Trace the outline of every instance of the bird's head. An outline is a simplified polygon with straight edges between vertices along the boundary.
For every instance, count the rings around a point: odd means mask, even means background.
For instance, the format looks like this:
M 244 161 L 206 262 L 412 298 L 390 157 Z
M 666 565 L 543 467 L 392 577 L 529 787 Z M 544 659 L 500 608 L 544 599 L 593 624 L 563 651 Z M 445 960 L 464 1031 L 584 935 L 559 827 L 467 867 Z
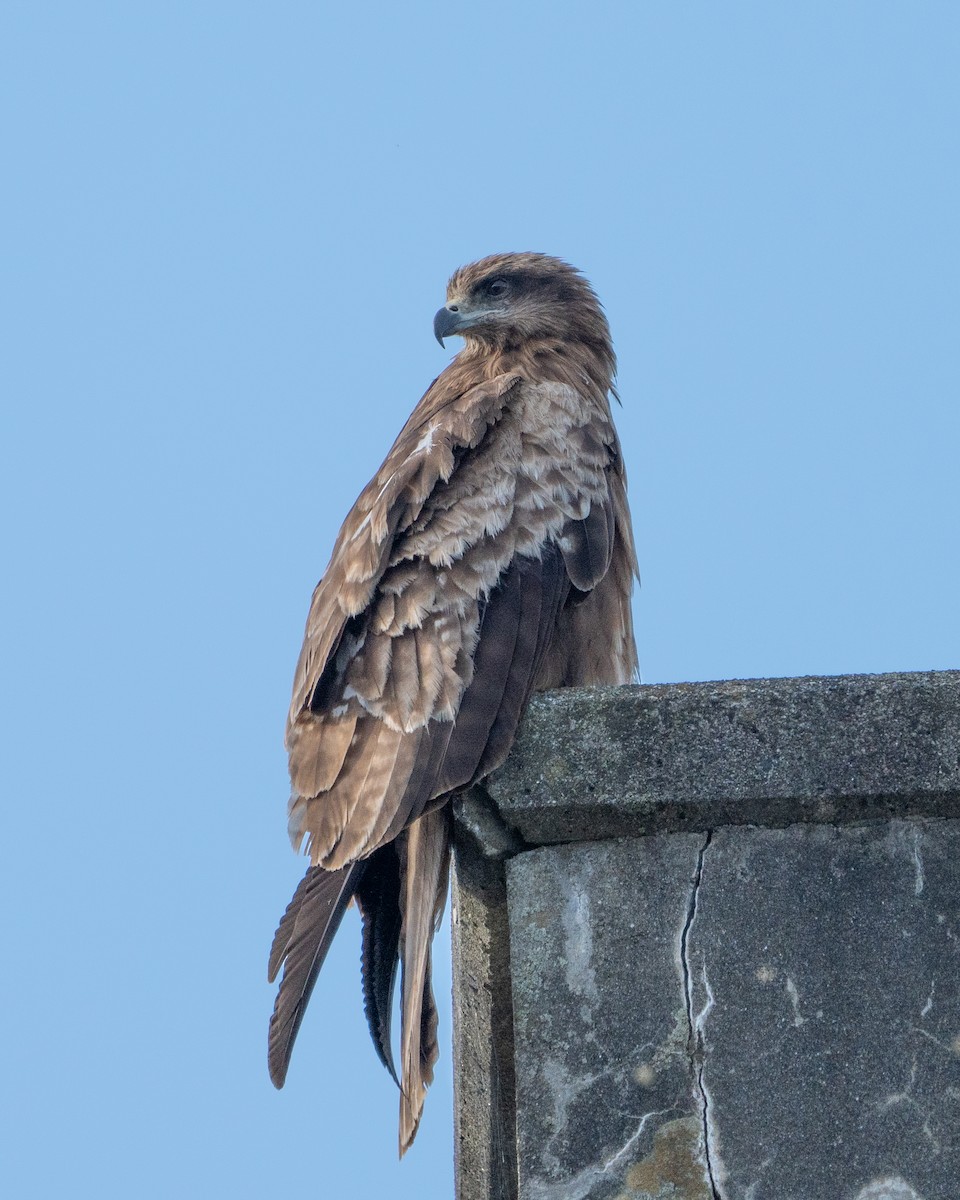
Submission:
M 559 259 L 538 253 L 514 253 L 494 255 L 458 269 L 449 280 L 446 305 L 434 316 L 434 332 L 439 342 L 449 335 L 463 335 L 469 347 L 505 349 L 535 339 L 578 340 L 596 342 L 608 347 L 610 342 L 609 328 L 600 304 L 588 281 L 574 268 Z

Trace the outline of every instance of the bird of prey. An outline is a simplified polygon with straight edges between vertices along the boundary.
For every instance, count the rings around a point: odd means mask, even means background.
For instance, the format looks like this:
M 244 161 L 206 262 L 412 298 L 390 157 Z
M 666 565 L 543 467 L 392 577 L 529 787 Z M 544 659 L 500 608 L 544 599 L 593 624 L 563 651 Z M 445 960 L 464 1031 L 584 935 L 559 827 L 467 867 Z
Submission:
M 504 762 L 532 691 L 563 686 L 630 682 L 638 667 L 629 602 L 636 565 L 621 452 L 610 409 L 615 361 L 606 317 L 587 279 L 566 263 L 540 253 L 494 255 L 455 271 L 433 325 L 436 336 L 462 335 L 466 345 L 421 398 L 376 475 L 360 495 L 339 532 L 329 565 L 314 593 L 295 678 L 286 736 L 292 787 L 288 826 L 295 848 L 305 843 L 312 862 L 277 928 L 269 961 L 269 979 L 284 971 L 269 1031 L 269 1070 L 275 1086 L 282 1087 L 307 1000 L 345 909 L 355 899 L 362 917 L 362 986 L 367 1019 L 377 1054 L 401 1088 L 399 1136 L 401 1156 L 415 1136 L 437 1055 L 437 1013 L 431 985 L 431 941 L 445 901 L 449 853 L 449 799 Z M 396 1072 L 391 1046 L 391 1008 L 398 963 L 401 970 L 401 1065 Z

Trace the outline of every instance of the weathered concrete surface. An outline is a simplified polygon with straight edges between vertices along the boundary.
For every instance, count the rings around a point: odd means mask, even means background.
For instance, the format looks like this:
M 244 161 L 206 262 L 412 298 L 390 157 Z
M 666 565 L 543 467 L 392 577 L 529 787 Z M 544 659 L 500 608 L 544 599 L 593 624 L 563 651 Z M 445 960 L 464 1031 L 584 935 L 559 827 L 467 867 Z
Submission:
M 487 789 L 507 824 L 533 845 L 680 830 L 705 830 L 730 823 L 784 825 L 800 821 L 840 822 L 878 817 L 951 815 L 960 797 L 960 671 L 907 674 L 764 680 L 560 691 L 533 698 L 516 746 L 504 767 L 487 781 Z
M 648 1194 L 631 1190 L 631 1183 L 671 1185 L 678 1200 L 711 1200 L 702 1142 L 703 1121 L 691 1073 L 689 1006 L 681 958 L 704 835 L 689 834 L 534 851 L 513 858 L 507 863 L 516 1057 L 520 1195 L 525 1200 L 596 1200 Z
M 837 1200 L 913 1194 L 927 1200 L 957 1200 L 960 1184 L 960 821 L 910 821 L 844 827 L 798 826 L 780 830 L 728 828 L 711 835 L 677 835 L 540 850 L 512 858 L 508 869 L 521 1200 L 715 1200 Z
M 455 1037 L 459 1200 L 679 1200 L 958 1200 L 960 1196 L 960 940 L 960 672 L 914 675 L 785 680 L 561 693 L 536 699 L 513 758 L 490 782 L 456 802 L 457 869 L 454 889 Z
M 878 1181 L 893 1180 L 925 1200 L 957 1200 L 960 1186 L 960 821 L 916 820 L 841 827 L 808 825 L 775 830 L 725 828 L 714 833 L 705 851 L 687 953 L 713 1169 L 723 1196 L 756 1200 L 834 1200 L 884 1194 Z

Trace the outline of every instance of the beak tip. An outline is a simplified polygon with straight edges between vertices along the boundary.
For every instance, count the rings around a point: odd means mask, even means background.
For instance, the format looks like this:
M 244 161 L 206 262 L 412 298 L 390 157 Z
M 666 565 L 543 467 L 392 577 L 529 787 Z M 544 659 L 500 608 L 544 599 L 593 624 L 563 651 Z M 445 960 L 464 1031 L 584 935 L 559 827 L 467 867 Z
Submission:
M 438 342 L 445 348 L 445 337 L 456 333 L 460 324 L 460 318 L 458 313 L 445 307 L 436 312 L 433 323 L 433 331 Z

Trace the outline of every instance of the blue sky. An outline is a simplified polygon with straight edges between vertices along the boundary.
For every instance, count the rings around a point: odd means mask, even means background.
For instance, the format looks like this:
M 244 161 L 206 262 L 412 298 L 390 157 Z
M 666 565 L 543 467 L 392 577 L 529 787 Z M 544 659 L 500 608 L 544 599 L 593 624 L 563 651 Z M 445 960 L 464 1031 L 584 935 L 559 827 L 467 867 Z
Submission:
M 265 1075 L 266 953 L 274 927 L 303 868 L 286 843 L 282 727 L 307 604 L 340 522 L 424 388 L 448 360 L 430 333 L 447 277 L 458 264 L 497 250 L 547 250 L 582 267 L 605 301 L 620 356 L 621 428 L 644 583 L 635 605 L 644 679 L 656 681 L 960 667 L 957 459 L 960 436 L 960 9 L 950 3 L 515 3 L 443 4 L 7 3 L 0 16 L 3 398 L 5 790 L 2 872 L 5 1192 L 22 1197 L 257 1197 L 308 1188 L 326 1196 L 450 1197 L 453 1183 L 449 1052 L 412 1153 L 396 1164 L 396 1094 L 365 1039 L 359 994 L 357 930 L 350 916 L 312 1001 L 285 1091 L 276 1094 Z M 444 1038 L 451 1019 L 442 966 Z

